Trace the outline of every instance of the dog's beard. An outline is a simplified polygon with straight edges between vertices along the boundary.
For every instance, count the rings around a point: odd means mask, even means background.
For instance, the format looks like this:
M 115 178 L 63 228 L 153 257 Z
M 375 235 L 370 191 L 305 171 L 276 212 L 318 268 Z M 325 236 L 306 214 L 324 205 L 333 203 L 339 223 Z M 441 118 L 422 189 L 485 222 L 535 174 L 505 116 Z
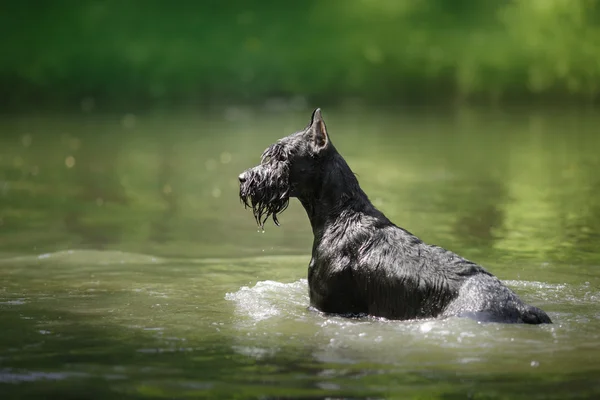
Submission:
M 277 215 L 281 213 L 288 207 L 290 190 L 288 178 L 289 178 L 289 173 L 284 163 L 279 163 L 276 169 L 259 167 L 246 172 L 246 179 L 244 183 L 240 184 L 240 198 L 246 208 L 252 208 L 255 219 L 260 228 L 264 230 L 264 225 L 268 218 L 272 217 L 274 223 L 279 226 Z

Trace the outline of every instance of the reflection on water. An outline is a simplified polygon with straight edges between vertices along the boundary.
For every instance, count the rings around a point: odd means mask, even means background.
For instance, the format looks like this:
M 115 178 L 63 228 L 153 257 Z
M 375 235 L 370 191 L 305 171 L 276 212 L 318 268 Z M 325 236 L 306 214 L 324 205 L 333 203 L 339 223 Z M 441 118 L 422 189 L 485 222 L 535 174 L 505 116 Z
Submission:
M 228 121 L 226 112 L 209 114 L 144 114 L 136 116 L 133 124 L 118 116 L 55 117 L 45 116 L 3 117 L 0 122 L 0 203 L 1 251 L 16 254 L 74 248 L 114 249 L 162 255 L 199 257 L 261 254 L 264 250 L 273 254 L 304 254 L 309 247 L 311 239 L 304 212 L 295 201 L 282 217 L 283 229 L 268 228 L 264 237 L 250 235 L 252 219 L 237 200 L 237 174 L 255 163 L 264 148 L 278 138 L 305 125 L 306 113 L 283 114 L 243 113 Z M 599 237 L 600 204 L 596 200 L 600 193 L 597 123 L 596 116 L 578 113 L 514 114 L 460 112 L 456 114 L 435 114 L 410 110 L 402 112 L 326 113 L 333 141 L 352 166 L 369 196 L 394 221 L 429 241 L 451 247 L 467 256 L 495 260 L 510 258 L 595 264 L 599 259 L 595 246 Z
M 488 396 L 564 398 L 599 396 L 600 363 L 600 285 L 598 241 L 600 237 L 600 194 L 598 117 L 577 113 L 500 114 L 463 111 L 446 115 L 411 111 L 347 113 L 324 110 L 333 141 L 352 167 L 368 195 L 392 220 L 431 243 L 440 244 L 482 264 L 512 287 L 525 301 L 547 310 L 555 323 L 547 326 L 484 324 L 461 318 L 398 322 L 371 318 L 343 319 L 309 310 L 306 278 L 312 235 L 303 209 L 294 201 L 281 217 L 282 227 L 267 225 L 265 232 L 257 232 L 251 213 L 242 207 L 237 196 L 237 174 L 255 163 L 266 145 L 306 124 L 307 114 L 219 113 L 194 115 L 153 113 L 130 116 L 2 117 L 0 126 L 0 389 L 9 396 L 134 397 L 401 397 Z

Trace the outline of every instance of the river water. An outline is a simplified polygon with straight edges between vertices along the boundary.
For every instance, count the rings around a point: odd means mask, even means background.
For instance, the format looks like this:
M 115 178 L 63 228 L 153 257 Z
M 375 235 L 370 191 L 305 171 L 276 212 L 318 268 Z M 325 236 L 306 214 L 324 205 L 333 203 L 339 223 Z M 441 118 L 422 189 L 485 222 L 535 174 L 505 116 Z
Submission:
M 160 111 L 125 114 L 25 114 L 0 117 L 0 388 L 4 398 L 259 398 L 592 398 L 600 396 L 600 138 L 600 117 L 590 112 L 575 110 L 513 110 L 509 111 L 388 109 L 323 110 L 332 141 L 349 163 L 370 198 L 391 220 L 432 244 L 439 244 L 487 267 L 529 303 L 547 310 L 555 324 L 542 326 L 483 324 L 464 319 L 397 322 L 374 319 L 343 319 L 308 310 L 307 273 L 312 237 L 306 214 L 295 199 L 280 217 L 281 228 L 269 223 L 262 233 L 238 200 L 237 174 L 258 162 L 261 151 L 278 138 L 306 126 L 311 111 L 274 111 L 231 108 L 206 112 Z

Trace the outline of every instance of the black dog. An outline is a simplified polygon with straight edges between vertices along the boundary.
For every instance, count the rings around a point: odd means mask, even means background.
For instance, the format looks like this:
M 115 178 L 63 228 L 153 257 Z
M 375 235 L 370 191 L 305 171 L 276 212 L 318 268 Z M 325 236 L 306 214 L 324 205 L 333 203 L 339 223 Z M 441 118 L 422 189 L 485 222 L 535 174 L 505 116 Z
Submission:
M 277 215 L 286 209 L 290 197 L 297 197 L 306 210 L 313 229 L 314 241 L 308 275 L 311 305 L 324 312 L 348 315 L 369 315 L 401 320 L 436 317 L 465 316 L 481 321 L 536 324 L 552 322 L 543 310 L 524 303 L 498 279 L 480 266 L 440 247 L 426 244 L 409 232 L 395 225 L 371 204 L 348 165 L 332 144 L 320 111 L 316 109 L 308 126 L 304 129 L 280 140 L 266 149 L 262 155 L 261 164 L 240 174 L 240 198 L 247 207 L 251 207 L 258 224 L 262 227 L 270 215 L 278 225 Z

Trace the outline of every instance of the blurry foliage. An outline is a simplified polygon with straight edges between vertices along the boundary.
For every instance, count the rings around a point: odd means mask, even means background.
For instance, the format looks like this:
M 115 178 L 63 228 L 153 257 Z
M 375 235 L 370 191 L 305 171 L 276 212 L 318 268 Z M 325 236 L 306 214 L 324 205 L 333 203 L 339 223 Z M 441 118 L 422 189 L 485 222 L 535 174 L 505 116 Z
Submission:
M 0 18 L 0 46 L 3 56 L 0 65 L 0 88 L 4 93 L 2 102 L 17 104 L 37 99 L 71 101 L 92 96 L 112 102 L 192 100 L 227 100 L 246 101 L 274 96 L 305 96 L 321 100 L 334 100 L 354 96 L 382 102 L 487 99 L 493 101 L 519 97 L 595 99 L 600 89 L 600 0 L 363 0 L 266 2 L 234 0 L 222 1 L 93 1 L 59 0 L 49 1 L 15 0 L 3 2 Z

